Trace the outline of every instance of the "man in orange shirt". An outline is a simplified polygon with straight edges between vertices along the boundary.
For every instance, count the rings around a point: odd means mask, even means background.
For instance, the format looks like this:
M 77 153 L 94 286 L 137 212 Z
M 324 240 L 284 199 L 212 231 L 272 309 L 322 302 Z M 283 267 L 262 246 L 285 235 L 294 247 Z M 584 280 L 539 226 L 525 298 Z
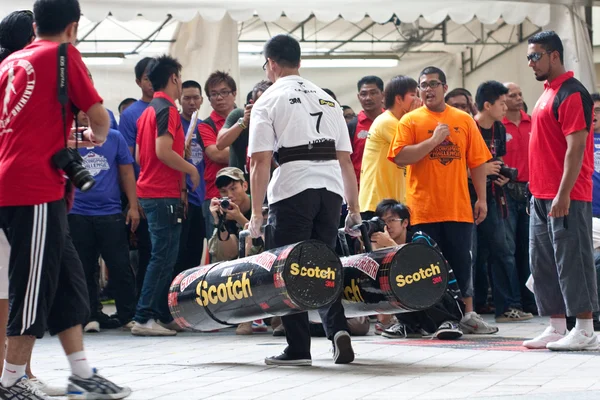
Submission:
M 407 166 L 407 203 L 412 213 L 413 228 L 427 233 L 438 243 L 454 271 L 466 308 L 466 313 L 459 325 L 465 334 L 488 334 L 497 332 L 498 328 L 487 324 L 473 309 L 473 285 L 470 253 L 474 219 L 467 182 L 469 168 L 477 194 L 477 201 L 474 207 L 475 221 L 478 225 L 487 216 L 486 191 L 486 175 L 492 171 L 499 172 L 499 165 L 493 164 L 493 168 L 484 165 L 492 157 L 472 117 L 463 111 L 446 105 L 444 95 L 448 88 L 444 72 L 437 67 L 427 67 L 420 73 L 419 84 L 423 106 L 403 116 L 398 126 L 398 131 L 390 147 L 388 158 L 400 166 Z

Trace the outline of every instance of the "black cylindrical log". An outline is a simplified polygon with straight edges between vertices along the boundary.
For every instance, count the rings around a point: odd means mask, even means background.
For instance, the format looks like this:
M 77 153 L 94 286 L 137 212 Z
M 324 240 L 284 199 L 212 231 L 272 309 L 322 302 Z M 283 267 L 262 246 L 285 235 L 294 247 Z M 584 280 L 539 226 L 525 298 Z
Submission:
M 269 250 L 255 256 L 193 268 L 178 275 L 171 285 L 169 296 L 169 307 L 174 319 L 181 327 L 204 331 L 217 329 L 252 320 L 284 315 L 323 307 L 333 302 L 340 294 L 343 282 L 341 261 L 336 253 L 322 242 L 310 240 L 279 248 Z
M 346 316 L 350 317 L 380 314 L 391 314 L 424 310 L 436 304 L 441 298 L 447 288 L 448 276 L 445 260 L 441 254 L 430 246 L 419 243 L 410 243 L 405 245 L 382 249 L 368 253 L 341 258 L 344 269 L 344 290 L 342 298 Z

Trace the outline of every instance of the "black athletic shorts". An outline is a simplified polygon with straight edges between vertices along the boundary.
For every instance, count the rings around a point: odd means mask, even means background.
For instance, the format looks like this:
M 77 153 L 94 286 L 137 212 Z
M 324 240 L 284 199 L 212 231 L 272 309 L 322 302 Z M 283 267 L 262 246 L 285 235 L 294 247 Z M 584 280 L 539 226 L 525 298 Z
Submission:
M 54 335 L 74 326 L 82 324 L 88 319 L 89 311 L 87 288 L 83 268 L 72 242 L 68 229 L 66 205 L 63 199 L 59 201 L 32 206 L 22 206 L 0 207 L 0 226 L 6 230 L 11 249 L 9 265 L 9 320 L 7 330 L 7 336 L 31 335 L 41 339 L 47 329 Z

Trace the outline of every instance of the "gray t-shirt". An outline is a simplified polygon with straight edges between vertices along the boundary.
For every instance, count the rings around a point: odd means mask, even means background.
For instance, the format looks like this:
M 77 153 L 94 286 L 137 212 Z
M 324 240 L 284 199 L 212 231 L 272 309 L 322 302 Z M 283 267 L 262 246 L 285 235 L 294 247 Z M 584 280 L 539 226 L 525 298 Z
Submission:
M 244 172 L 247 177 L 246 165 L 249 131 L 248 129 L 244 129 L 236 140 L 230 145 L 230 151 L 229 166 L 238 168 Z M 226 119 L 224 126 L 225 129 L 230 128 L 236 124 L 238 120 L 244 116 L 244 109 L 236 108 L 230 113 Z

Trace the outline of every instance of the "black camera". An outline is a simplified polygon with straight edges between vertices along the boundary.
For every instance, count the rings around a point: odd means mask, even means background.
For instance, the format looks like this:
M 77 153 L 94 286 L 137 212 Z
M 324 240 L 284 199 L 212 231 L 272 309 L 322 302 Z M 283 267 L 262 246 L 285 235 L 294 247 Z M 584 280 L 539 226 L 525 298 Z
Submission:
M 362 224 L 354 226 L 353 229 L 360 230 L 365 229 L 365 234 L 369 237 L 376 232 L 384 232 L 386 224 L 383 220 L 378 217 L 374 217 L 370 220 L 362 221 Z
M 67 148 L 63 148 L 52 156 L 52 162 L 56 168 L 64 171 L 70 180 L 77 188 L 83 192 L 87 191 L 93 187 L 95 183 L 94 179 L 87 169 L 83 165 L 83 160 L 77 149 Z
M 499 174 L 511 180 L 512 181 L 517 181 L 518 173 L 518 169 L 514 168 L 508 167 L 499 159 L 497 158 L 493 158 L 490 162 L 494 161 L 498 161 L 502 162 L 502 163 Z M 488 178 L 494 180 L 498 178 L 498 175 L 488 175 Z
M 221 208 L 225 209 L 229 209 L 231 205 L 231 203 L 228 197 L 224 197 L 220 199 L 219 200 Z

